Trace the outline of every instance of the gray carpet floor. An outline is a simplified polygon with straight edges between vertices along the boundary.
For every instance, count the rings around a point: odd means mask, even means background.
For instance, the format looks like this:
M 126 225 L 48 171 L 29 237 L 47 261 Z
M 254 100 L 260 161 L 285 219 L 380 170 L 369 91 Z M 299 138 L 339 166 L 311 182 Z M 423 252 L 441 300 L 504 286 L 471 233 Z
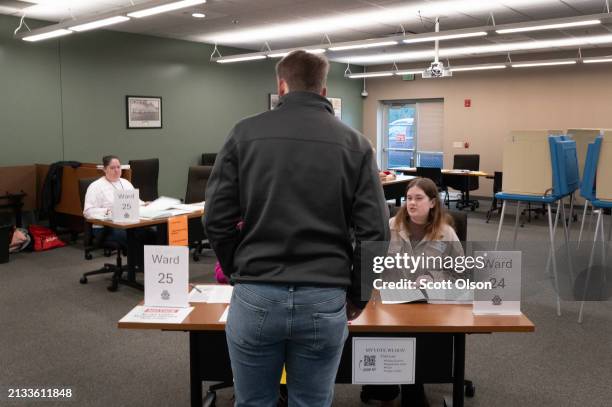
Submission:
M 12 256 L 9 263 L 0 265 L 0 406 L 178 406 L 189 406 L 188 334 L 179 332 L 119 330 L 116 322 L 142 299 L 142 292 L 126 287 L 112 294 L 106 290 L 109 280 L 106 276 L 91 277 L 88 285 L 78 284 L 82 272 L 97 268 L 110 259 L 99 256 L 90 261 L 84 261 L 81 245 L 77 244 L 43 253 L 22 253 Z M 471 335 L 467 338 L 466 376 L 476 384 L 476 396 L 465 401 L 470 407 L 539 406 L 612 406 L 612 302 L 592 302 L 587 304 L 583 324 L 576 323 L 579 303 L 562 301 L 562 316 L 556 316 L 555 295 L 543 272 L 539 277 L 524 279 L 524 283 L 533 285 L 523 293 L 522 311 L 537 325 L 535 333 Z M 6 399 L 7 387 L 37 388 L 70 387 L 75 395 L 70 401 L 24 401 Z M 494 240 L 497 229 L 497 218 L 487 225 L 483 208 L 469 215 L 468 237 L 473 240 Z M 213 282 L 214 257 L 210 254 L 189 265 L 191 282 Z M 519 232 L 520 241 L 546 241 L 548 237 L 547 223 L 541 218 L 526 224 Z M 334 406 L 360 406 L 359 386 L 337 385 Z M 442 406 L 442 396 L 451 393 L 451 385 L 426 385 L 431 406 Z M 231 406 L 232 390 L 219 391 L 218 406 Z M 505 238 L 510 239 L 511 215 L 506 221 Z

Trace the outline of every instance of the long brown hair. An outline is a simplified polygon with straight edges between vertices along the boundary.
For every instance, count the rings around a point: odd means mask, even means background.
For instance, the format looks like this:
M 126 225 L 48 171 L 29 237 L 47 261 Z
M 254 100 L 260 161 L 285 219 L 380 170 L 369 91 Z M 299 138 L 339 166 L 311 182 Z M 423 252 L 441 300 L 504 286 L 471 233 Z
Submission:
M 427 178 L 415 178 L 409 182 L 406 191 L 413 187 L 417 187 L 423 190 L 427 197 L 434 202 L 434 206 L 430 209 L 425 228 L 425 237 L 429 240 L 438 240 L 442 238 L 442 230 L 445 223 L 452 227 L 454 223 L 451 216 L 447 214 L 440 201 L 437 186 L 433 181 Z M 404 228 L 409 234 L 409 223 L 410 219 L 407 208 L 407 201 L 402 205 L 395 218 L 395 227 L 398 229 Z

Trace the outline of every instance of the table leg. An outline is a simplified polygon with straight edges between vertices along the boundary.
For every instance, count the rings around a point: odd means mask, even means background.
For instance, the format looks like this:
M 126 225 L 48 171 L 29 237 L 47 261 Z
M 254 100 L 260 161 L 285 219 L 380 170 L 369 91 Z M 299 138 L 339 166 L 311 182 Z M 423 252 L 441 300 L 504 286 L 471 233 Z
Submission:
M 136 261 L 138 254 L 138 247 L 137 240 L 135 234 L 135 229 L 127 229 L 127 265 L 128 269 L 127 276 L 127 281 L 134 282 L 136 273 Z
M 454 361 L 453 384 L 453 400 L 452 407 L 463 407 L 464 403 L 464 392 L 465 370 L 465 333 L 458 333 L 453 335 L 454 337 Z
M 136 229 L 130 228 L 126 230 L 127 236 L 127 278 L 123 279 L 122 276 L 122 271 L 113 276 L 113 281 L 112 285 L 109 289 L 112 291 L 116 291 L 118 284 L 126 285 L 141 290 L 145 290 L 142 284 L 136 281 L 136 266 L 138 255 L 138 250 L 140 250 L 139 244 L 135 234 Z
M 197 336 L 197 332 L 189 332 L 190 342 L 190 383 L 191 403 L 191 407 L 202 407 L 202 383 L 200 371 L 199 360 L 200 360 L 199 353 Z

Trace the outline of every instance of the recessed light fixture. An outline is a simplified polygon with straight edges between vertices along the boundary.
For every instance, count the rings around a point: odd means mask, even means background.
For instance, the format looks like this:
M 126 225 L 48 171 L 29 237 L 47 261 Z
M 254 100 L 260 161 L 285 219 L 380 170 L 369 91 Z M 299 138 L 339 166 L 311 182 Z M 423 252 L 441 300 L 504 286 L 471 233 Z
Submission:
M 207 16 L 203 13 L 195 12 L 197 13 L 192 13 L 192 17 L 197 18 L 204 18 Z

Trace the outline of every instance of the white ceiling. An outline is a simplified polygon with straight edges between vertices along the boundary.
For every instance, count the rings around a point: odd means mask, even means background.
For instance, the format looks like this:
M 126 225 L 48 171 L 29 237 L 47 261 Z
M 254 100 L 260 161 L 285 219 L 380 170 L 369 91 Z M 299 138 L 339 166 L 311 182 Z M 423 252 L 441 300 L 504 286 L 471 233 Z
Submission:
M 497 25 L 554 18 L 578 16 L 606 12 L 606 0 L 471 0 L 467 5 L 465 0 L 209 0 L 206 4 L 146 18 L 136 19 L 111 27 L 112 30 L 185 40 L 225 45 L 257 51 L 262 50 L 266 41 L 272 49 L 292 48 L 323 43 L 326 33 L 333 43 L 401 34 L 402 27 L 408 33 L 433 32 L 433 18 L 440 17 L 441 30 L 477 27 L 491 24 L 491 11 Z M 147 4 L 150 0 L 26 0 L 0 0 L 0 13 L 17 16 L 26 15 L 26 23 L 28 18 L 57 22 L 104 13 L 135 4 Z M 483 38 L 441 42 L 441 48 L 491 44 L 518 40 L 551 39 L 608 34 L 612 33 L 612 23 L 600 26 Z M 385 49 L 372 49 L 359 54 L 375 55 L 432 49 L 432 44 L 395 46 Z M 308 34 L 293 36 L 295 24 L 302 25 L 314 22 Z M 354 13 L 377 12 L 375 16 L 356 23 Z M 206 13 L 206 19 L 196 19 L 190 15 L 196 11 Z M 246 34 L 243 38 L 231 39 L 228 34 Z M 399 62 L 419 59 L 399 57 L 393 61 Z M 590 49 L 596 46 L 583 46 Z

